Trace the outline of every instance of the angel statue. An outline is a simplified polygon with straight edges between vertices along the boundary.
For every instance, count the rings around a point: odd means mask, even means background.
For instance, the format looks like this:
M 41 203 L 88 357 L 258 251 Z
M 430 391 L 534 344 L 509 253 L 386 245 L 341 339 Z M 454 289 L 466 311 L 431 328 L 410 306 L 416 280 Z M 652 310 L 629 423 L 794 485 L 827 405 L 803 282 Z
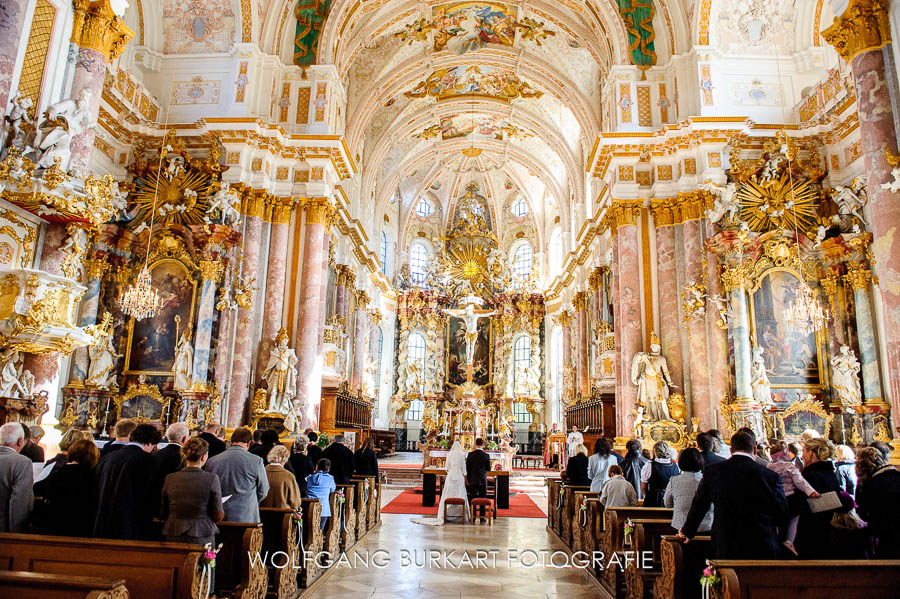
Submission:
M 115 382 L 115 366 L 117 359 L 122 355 L 117 353 L 113 341 L 112 335 L 107 335 L 104 341 L 88 348 L 90 363 L 86 383 L 101 389 L 109 389 Z
M 418 362 L 414 360 L 407 365 L 407 378 L 406 382 L 407 394 L 411 395 L 413 394 L 420 395 L 422 392 L 422 382 L 420 368 Z
M 192 384 L 193 354 L 193 348 L 190 339 L 190 331 L 188 326 L 182 334 L 177 344 L 175 354 L 175 358 L 172 370 L 174 377 L 173 389 L 177 390 L 189 390 Z
M 16 92 L 15 96 L 11 101 L 11 107 L 5 119 L 9 122 L 7 145 L 15 146 L 20 148 L 24 146 L 31 130 L 33 127 L 33 120 L 30 115 L 30 111 L 33 105 L 33 99 L 27 96 L 22 96 L 20 92 Z
M 222 224 L 230 225 L 235 227 L 240 224 L 240 214 L 238 208 L 240 205 L 240 199 L 237 193 L 230 188 L 230 184 L 226 181 L 222 181 L 218 190 L 210 200 L 209 206 L 206 211 L 205 222 L 211 223 L 212 215 L 218 213 Z
M 20 354 L 16 349 L 11 347 L 0 352 L 0 384 L 0 396 L 5 397 L 18 397 L 17 392 L 25 396 L 25 390 L 22 386 L 19 380 L 20 376 L 20 370 L 17 366 Z
M 713 205 L 711 209 L 707 211 L 707 217 L 711 223 L 719 223 L 724 217 L 727 224 L 735 221 L 739 212 L 740 208 L 739 202 L 735 200 L 736 187 L 734 183 L 730 183 L 723 187 L 717 185 L 709 181 L 699 187 L 715 196 Z
M 863 175 L 855 178 L 849 186 L 841 185 L 836 186 L 832 194 L 833 200 L 838 207 L 840 216 L 855 216 L 861 222 L 865 224 L 867 223 L 863 209 L 867 203 L 867 193 L 866 189 L 867 181 L 867 177 Z
M 288 338 L 286 329 L 282 328 L 275 337 L 274 344 L 269 357 L 268 362 L 262 375 L 267 384 L 269 401 L 268 410 L 286 414 L 296 395 L 297 365 L 298 359 L 294 350 L 288 347 Z
M 478 328 L 477 324 L 479 319 L 489 317 L 497 313 L 495 311 L 475 310 L 475 302 L 470 300 L 474 299 L 469 297 L 465 309 L 445 309 L 444 312 L 452 316 L 462 319 L 465 325 L 466 359 L 467 366 L 472 366 L 474 362 L 475 347 L 478 335 Z
M 847 345 L 842 345 L 839 349 L 839 354 L 831 358 L 832 372 L 832 385 L 835 393 L 843 406 L 857 406 L 862 403 L 859 379 L 859 374 L 861 369 L 860 364 L 852 350 Z
M 71 143 L 72 139 L 87 130 L 90 125 L 90 106 L 93 94 L 90 89 L 84 87 L 78 100 L 67 99 L 48 107 L 46 123 L 52 125 L 50 132 L 35 141 L 41 153 L 35 167 L 45 169 L 53 166 L 56 156 L 60 157 L 59 168 L 65 172 L 69 172 L 71 156 Z

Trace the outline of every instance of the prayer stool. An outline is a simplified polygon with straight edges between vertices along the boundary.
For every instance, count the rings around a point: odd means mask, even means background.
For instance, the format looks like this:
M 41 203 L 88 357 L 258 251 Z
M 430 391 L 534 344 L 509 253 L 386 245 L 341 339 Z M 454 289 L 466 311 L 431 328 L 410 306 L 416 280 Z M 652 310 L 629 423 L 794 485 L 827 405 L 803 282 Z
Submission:
M 467 523 L 466 522 L 465 515 L 465 511 L 466 499 L 462 498 L 455 497 L 451 497 L 444 500 L 445 514 L 445 521 L 447 518 L 449 505 L 450 507 L 452 505 L 461 507 L 463 524 Z
M 494 500 L 485 498 L 473 498 L 470 503 L 470 507 L 471 519 L 474 524 L 476 516 L 476 508 L 484 508 L 484 517 L 488 519 L 490 524 L 492 525 L 495 517 Z

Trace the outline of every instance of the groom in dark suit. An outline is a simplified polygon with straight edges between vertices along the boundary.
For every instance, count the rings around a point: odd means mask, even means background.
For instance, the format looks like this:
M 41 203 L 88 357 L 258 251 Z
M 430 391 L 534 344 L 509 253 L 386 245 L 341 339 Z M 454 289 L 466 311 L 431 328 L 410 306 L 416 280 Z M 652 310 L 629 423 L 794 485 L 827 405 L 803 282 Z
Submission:
M 478 437 L 475 441 L 475 449 L 466 456 L 467 490 L 470 501 L 475 498 L 483 498 L 487 496 L 487 472 L 491 467 L 489 455 L 484 450 L 484 440 Z M 484 509 L 483 506 L 480 510 L 481 521 L 484 521 Z
M 714 518 L 711 533 L 712 559 L 752 559 L 757 560 L 778 559 L 780 552 L 778 528 L 787 523 L 788 515 L 787 503 L 778 474 L 757 463 L 755 459 L 756 441 L 752 434 L 737 431 L 731 438 L 732 457 L 725 461 L 708 465 L 704 470 L 702 479 L 693 500 L 686 521 L 679 534 L 686 542 L 694 536 L 710 505 L 714 505 Z

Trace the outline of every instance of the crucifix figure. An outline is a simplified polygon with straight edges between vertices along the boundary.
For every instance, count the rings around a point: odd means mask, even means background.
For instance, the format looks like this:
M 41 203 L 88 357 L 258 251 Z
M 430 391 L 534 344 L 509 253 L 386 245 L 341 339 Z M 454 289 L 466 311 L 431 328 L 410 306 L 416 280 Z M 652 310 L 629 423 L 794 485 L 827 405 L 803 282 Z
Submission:
M 478 330 L 477 324 L 479 319 L 489 317 L 497 312 L 496 311 L 476 310 L 474 302 L 469 301 L 464 309 L 445 309 L 444 311 L 450 315 L 462 319 L 465 325 L 466 331 L 465 335 L 466 347 L 466 360 L 467 368 L 470 372 L 474 363 L 474 357 L 475 345 L 477 340 Z

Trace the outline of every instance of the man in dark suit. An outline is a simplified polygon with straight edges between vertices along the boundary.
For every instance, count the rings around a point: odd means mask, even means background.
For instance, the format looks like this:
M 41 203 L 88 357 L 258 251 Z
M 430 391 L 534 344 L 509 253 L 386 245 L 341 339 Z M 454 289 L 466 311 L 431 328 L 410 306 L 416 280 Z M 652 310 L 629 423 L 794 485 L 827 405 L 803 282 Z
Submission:
M 712 436 L 707 433 L 702 433 L 697 436 L 697 446 L 703 458 L 704 468 L 709 466 L 709 465 L 725 461 L 725 458 L 715 453 L 715 442 Z
M 209 458 L 215 457 L 226 450 L 226 443 L 217 436 L 221 433 L 221 426 L 218 422 L 210 421 L 206 426 L 204 431 L 198 435 L 201 438 L 206 441 L 209 447 Z
M 323 452 L 321 457 L 330 460 L 331 464 L 331 468 L 329 472 L 334 479 L 336 484 L 349 484 L 350 478 L 354 472 L 353 462 L 354 454 L 344 443 L 345 437 L 341 433 L 333 437 L 333 441 Z
M 100 458 L 101 460 L 109 454 L 122 448 L 128 444 L 131 433 L 137 425 L 135 421 L 128 419 L 122 419 L 116 422 L 113 433 L 114 439 L 105 443 L 100 451 Z
M 475 449 L 467 454 L 466 461 L 466 479 L 468 496 L 470 501 L 475 498 L 483 498 L 487 496 L 487 473 L 491 467 L 489 455 L 484 450 L 484 442 L 482 438 L 475 439 Z M 481 507 L 480 512 L 481 520 L 484 521 L 484 509 Z
M 256 455 L 263 459 L 264 465 L 268 465 L 268 454 L 275 446 L 280 444 L 278 431 L 272 429 L 268 429 L 261 431 L 261 442 L 249 449 L 249 453 Z M 284 469 L 293 474 L 295 473 L 292 465 L 288 462 L 283 465 Z
M 160 494 L 164 485 L 166 476 L 181 469 L 182 465 L 181 447 L 189 437 L 189 428 L 185 422 L 177 422 L 172 424 L 167 428 L 165 436 L 167 445 L 153 454 L 157 461 L 157 469 L 154 477 L 153 494 Z
M 323 450 L 317 445 L 318 435 L 315 431 L 310 431 L 307 435 L 309 442 L 307 454 L 314 465 L 318 464 L 318 460 L 322 458 Z
M 131 540 L 152 539 L 151 524 L 160 504 L 160 496 L 155 491 L 154 482 L 158 461 L 151 453 L 162 438 L 155 425 L 142 423 L 134 428 L 126 445 L 101 459 L 97 467 L 98 493 L 98 507 L 94 528 L 94 537 Z
M 710 465 L 704 471 L 685 523 L 678 535 L 687 541 L 694 536 L 710 505 L 714 505 L 714 518 L 711 533 L 712 559 L 750 559 L 759 560 L 776 559 L 779 555 L 778 527 L 786 524 L 788 516 L 787 504 L 779 475 L 755 462 L 756 439 L 746 432 L 736 432 L 731 439 L 732 457 L 726 461 Z

